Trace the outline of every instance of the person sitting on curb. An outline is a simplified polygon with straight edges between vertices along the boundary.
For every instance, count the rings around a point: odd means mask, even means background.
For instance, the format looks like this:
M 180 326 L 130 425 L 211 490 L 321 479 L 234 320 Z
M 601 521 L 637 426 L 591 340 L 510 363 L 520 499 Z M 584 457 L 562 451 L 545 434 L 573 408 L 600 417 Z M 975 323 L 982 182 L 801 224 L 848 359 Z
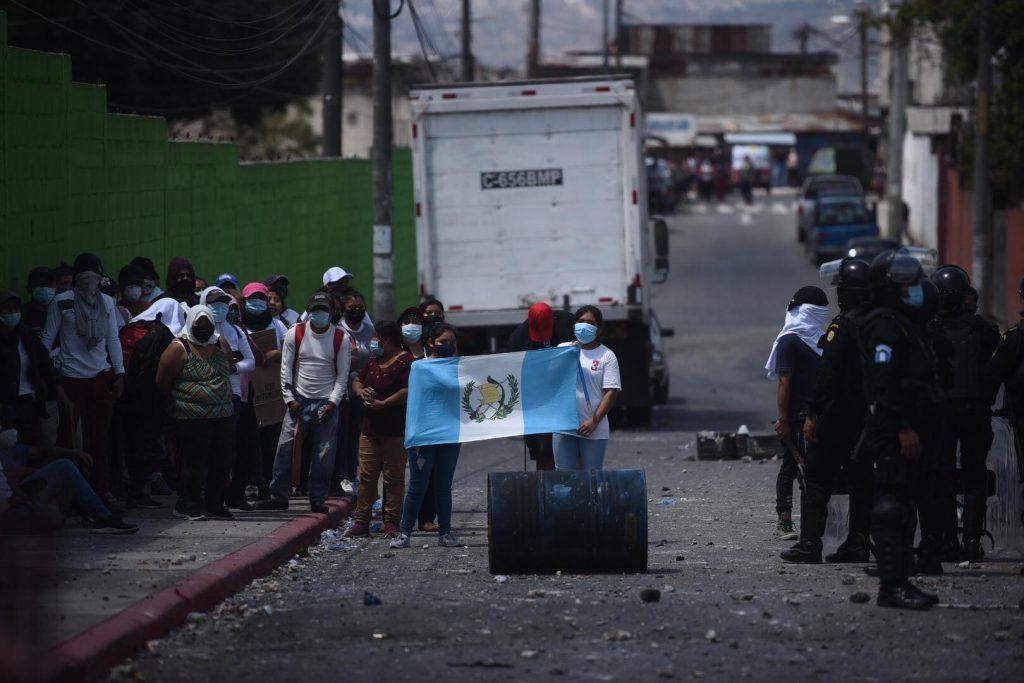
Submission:
M 0 533 L 31 534 L 47 533 L 62 528 L 64 521 L 63 509 L 69 508 L 86 517 L 93 534 L 132 534 L 138 531 L 137 525 L 126 522 L 104 505 L 78 467 L 92 467 L 92 458 L 86 452 L 56 447 L 32 447 L 17 443 L 18 438 L 13 407 L 0 405 Z

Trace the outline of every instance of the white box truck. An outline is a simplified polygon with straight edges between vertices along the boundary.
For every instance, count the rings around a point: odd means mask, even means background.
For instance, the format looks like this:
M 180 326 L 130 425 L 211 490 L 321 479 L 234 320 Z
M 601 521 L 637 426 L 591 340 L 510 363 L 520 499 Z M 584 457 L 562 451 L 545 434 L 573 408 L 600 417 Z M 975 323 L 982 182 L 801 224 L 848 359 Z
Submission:
M 586 303 L 600 306 L 606 322 L 605 341 L 618 355 L 624 382 L 619 404 L 629 410 L 630 422 L 648 420 L 653 395 L 650 376 L 656 339 L 651 338 L 652 320 L 646 294 L 654 264 L 648 222 L 641 107 L 632 81 L 627 77 L 611 77 L 419 86 L 410 92 L 418 269 L 421 297 L 435 296 L 447 306 L 447 319 L 459 327 L 461 353 L 501 352 L 511 331 L 526 319 L 527 309 L 539 300 L 570 311 Z

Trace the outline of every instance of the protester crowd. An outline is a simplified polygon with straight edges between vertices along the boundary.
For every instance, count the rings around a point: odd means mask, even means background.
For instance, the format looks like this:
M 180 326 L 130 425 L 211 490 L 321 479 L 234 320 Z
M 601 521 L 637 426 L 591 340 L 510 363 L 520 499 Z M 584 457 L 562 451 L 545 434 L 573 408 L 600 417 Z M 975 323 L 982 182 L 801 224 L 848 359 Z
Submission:
M 424 358 L 449 358 L 458 354 L 458 330 L 446 322 L 444 304 L 432 298 L 406 310 L 394 321 L 374 321 L 347 271 L 334 265 L 323 273 L 322 286 L 297 308 L 290 307 L 289 278 L 279 274 L 245 284 L 228 271 L 211 280 L 200 277 L 188 258 L 172 258 L 162 279 L 151 259 L 138 256 L 111 277 L 96 254 L 81 253 L 70 266 L 36 267 L 27 276 L 26 295 L 0 291 L 0 533 L 45 533 L 59 528 L 76 515 L 95 533 L 130 534 L 139 530 L 129 519 L 131 509 L 162 509 L 188 522 L 231 519 L 254 510 L 287 510 L 295 496 L 308 497 L 310 511 L 325 514 L 329 495 L 356 498 L 350 537 L 370 536 L 372 509 L 381 498 L 382 531 L 396 549 L 409 546 L 414 529 L 437 533 L 441 546 L 460 545 L 451 528 L 451 491 L 460 444 L 404 448 L 409 376 L 413 363 Z M 508 344 L 515 351 L 577 343 L 582 348 L 578 395 L 580 428 L 576 434 L 539 437 L 538 469 L 601 469 L 608 436 L 607 414 L 621 385 L 615 355 L 600 343 L 601 311 L 585 305 L 573 316 L 538 303 Z
M 821 267 L 824 284 L 836 288 L 840 313 L 830 321 L 826 291 L 810 285 L 797 291 L 788 305 L 785 323 L 772 348 L 766 368 L 778 380 L 776 429 L 785 449 L 776 484 L 777 536 L 783 540 L 800 540 L 780 556 L 788 562 L 820 564 L 830 496 L 849 492 L 849 537 L 824 560 L 835 563 L 864 563 L 873 555 L 878 564 L 869 571 L 880 578 L 878 605 L 926 610 L 939 600 L 911 583 L 908 576 L 943 574 L 942 563 L 983 560 L 988 497 L 996 493 L 989 486 L 986 460 L 993 442 L 992 411 L 1001 387 L 1006 386 L 1001 411 L 1014 431 L 1017 463 L 1024 462 L 1020 438 L 1024 430 L 1024 328 L 1014 325 L 1004 335 L 977 313 L 977 295 L 964 268 L 945 264 L 926 277 L 919 259 L 906 250 L 889 250 L 868 263 L 851 257 Z M 800 485 L 800 530 L 793 528 L 794 481 Z M 1024 278 L 1018 289 L 1024 305 Z

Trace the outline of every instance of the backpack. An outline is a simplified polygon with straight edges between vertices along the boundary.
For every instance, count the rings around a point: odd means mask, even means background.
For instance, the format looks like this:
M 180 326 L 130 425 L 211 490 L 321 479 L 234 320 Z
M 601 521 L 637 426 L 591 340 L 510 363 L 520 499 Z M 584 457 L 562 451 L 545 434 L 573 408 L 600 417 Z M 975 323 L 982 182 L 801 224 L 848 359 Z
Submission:
M 298 324 L 294 327 L 295 331 L 295 357 L 292 370 L 292 386 L 294 387 L 296 381 L 299 361 L 299 353 L 306 329 L 309 325 L 309 321 Z M 345 339 L 345 332 L 340 326 L 336 326 L 333 340 L 334 360 L 334 367 L 337 366 L 338 355 Z
M 120 330 L 119 338 L 122 349 L 124 367 L 127 368 L 131 360 L 131 358 L 139 342 L 152 331 L 151 321 L 138 321 L 129 323 Z
M 163 396 L 156 384 L 156 376 L 161 356 L 175 338 L 167 326 L 159 322 L 155 322 L 149 332 L 134 343 L 130 360 L 125 365 L 125 392 L 126 404 L 136 412 L 153 416 L 163 416 Z

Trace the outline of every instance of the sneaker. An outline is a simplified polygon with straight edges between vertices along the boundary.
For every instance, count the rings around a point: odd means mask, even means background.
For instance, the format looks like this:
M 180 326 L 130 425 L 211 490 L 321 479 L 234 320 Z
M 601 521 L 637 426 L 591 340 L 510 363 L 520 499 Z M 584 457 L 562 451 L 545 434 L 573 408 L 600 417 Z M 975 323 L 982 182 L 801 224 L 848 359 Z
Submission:
M 144 493 L 130 494 L 128 495 L 126 501 L 126 506 L 129 508 L 154 509 L 158 509 L 163 507 L 161 503 L 155 500 L 143 492 Z
M 189 521 L 202 521 L 206 520 L 206 516 L 205 512 L 197 510 L 192 510 L 187 507 L 183 501 L 178 501 L 173 508 L 172 513 L 175 517 L 186 519 Z
M 364 522 L 356 522 L 345 532 L 344 536 L 351 538 L 362 537 L 369 537 L 370 533 L 370 528 L 368 524 Z
M 349 480 L 346 479 L 341 481 L 340 485 L 342 493 L 347 496 L 356 496 L 357 494 L 356 486 Z
M 311 512 L 325 515 L 330 513 L 330 509 L 326 503 L 322 501 L 316 501 L 310 503 L 310 508 Z
M 110 535 L 127 535 L 136 533 L 139 529 L 138 525 L 126 522 L 113 516 L 100 520 L 95 520 L 92 525 L 91 534 Z
M 389 543 L 389 548 L 394 549 L 400 549 L 409 548 L 411 544 L 409 536 L 403 533 L 401 533 Z
M 222 520 L 231 520 L 235 519 L 234 515 L 225 507 L 223 505 L 207 509 L 207 515 L 212 518 Z
M 271 498 L 258 501 L 255 505 L 255 509 L 262 511 L 287 511 L 289 508 L 289 503 L 285 500 L 279 500 Z
M 383 525 L 382 531 L 384 536 L 388 538 L 395 538 L 400 534 L 400 530 L 397 524 L 392 522 L 388 522 Z
M 461 545 L 461 540 L 452 533 L 448 533 L 443 535 L 439 536 L 438 543 L 439 546 L 448 547 L 457 547 Z
M 799 536 L 794 527 L 789 513 L 780 513 L 776 531 L 776 537 L 780 540 L 788 541 L 791 540 L 797 540 Z
M 153 475 L 150 482 L 150 494 L 155 495 L 166 496 L 173 495 L 173 491 L 167 484 L 160 473 Z

